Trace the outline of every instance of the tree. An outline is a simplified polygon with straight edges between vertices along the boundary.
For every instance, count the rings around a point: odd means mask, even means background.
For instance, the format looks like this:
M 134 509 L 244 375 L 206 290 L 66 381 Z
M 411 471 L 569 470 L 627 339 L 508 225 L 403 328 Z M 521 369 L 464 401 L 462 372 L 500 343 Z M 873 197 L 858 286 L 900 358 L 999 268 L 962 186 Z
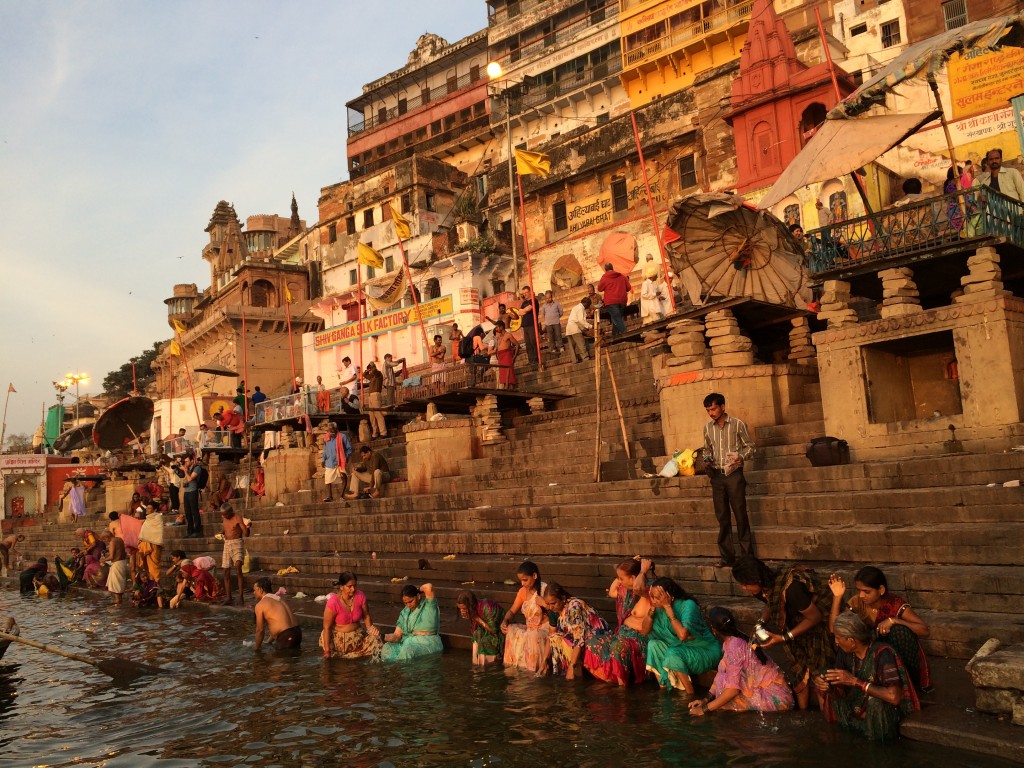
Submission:
M 4 452 L 10 454 L 23 454 L 32 452 L 32 436 L 26 433 L 10 434 L 5 441 Z
M 133 386 L 132 364 L 130 360 L 119 368 L 108 373 L 103 381 L 104 393 L 112 402 L 128 397 L 131 393 Z M 156 358 L 164 342 L 158 341 L 153 344 L 151 348 L 144 351 L 134 358 L 135 362 L 135 376 L 137 384 L 137 389 L 140 393 L 145 391 L 146 387 L 155 380 L 155 375 L 152 370 L 151 365 Z

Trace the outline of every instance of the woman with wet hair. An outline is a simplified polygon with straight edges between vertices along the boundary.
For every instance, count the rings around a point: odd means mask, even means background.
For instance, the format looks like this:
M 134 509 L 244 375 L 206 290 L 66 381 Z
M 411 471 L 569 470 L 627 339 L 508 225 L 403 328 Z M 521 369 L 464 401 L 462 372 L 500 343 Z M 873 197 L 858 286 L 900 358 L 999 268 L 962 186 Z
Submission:
M 853 580 L 857 594 L 849 599 L 847 606 L 859 616 L 869 628 L 893 647 L 899 655 L 917 690 L 928 690 L 932 685 L 928 660 L 920 641 L 930 633 L 929 627 L 912 609 L 905 599 L 889 591 L 886 576 L 881 570 L 873 566 L 865 566 L 858 571 Z M 831 629 L 842 608 L 842 600 L 846 592 L 846 582 L 834 572 L 829 579 L 833 599 L 829 622 Z
M 698 604 L 680 585 L 670 578 L 663 577 L 655 580 L 650 590 L 652 625 L 648 646 L 646 662 L 647 669 L 653 672 L 662 687 L 680 689 L 691 695 L 695 692 L 692 678 L 715 669 L 722 656 L 721 649 L 702 617 Z
M 473 591 L 464 590 L 457 596 L 456 605 L 461 618 L 471 620 L 473 629 L 472 636 L 472 665 L 484 665 L 503 657 L 505 636 L 500 629 L 505 613 L 503 608 L 491 598 L 478 598 Z
M 541 596 L 546 585 L 542 582 L 538 567 L 532 561 L 524 561 L 517 570 L 517 576 L 520 586 L 513 603 L 498 628 L 505 635 L 504 656 L 504 666 L 517 667 L 540 674 L 546 673 L 550 654 L 549 626 Z M 509 621 L 521 611 L 526 624 L 513 624 Z
M 616 600 L 617 631 L 596 635 L 587 643 L 584 658 L 584 666 L 595 678 L 623 686 L 644 681 L 646 674 L 646 651 L 651 625 L 648 576 L 652 569 L 652 561 L 633 558 L 621 562 L 616 568 L 616 578 L 609 587 L 608 595 Z
M 429 582 L 418 588 L 413 585 L 406 585 L 401 592 L 401 597 L 404 607 L 398 618 L 395 631 L 384 636 L 383 661 L 406 661 L 414 658 L 442 653 L 443 647 L 439 634 L 440 614 L 432 586 Z
M 802 566 L 793 566 L 773 570 L 760 560 L 752 556 L 744 556 L 737 561 L 732 570 L 734 579 L 745 592 L 765 603 L 761 619 L 773 629 L 769 629 L 770 640 L 760 644 L 762 648 L 782 644 L 791 663 L 786 679 L 792 685 L 800 708 L 805 710 L 809 703 L 811 673 L 823 667 L 831 654 L 831 645 L 826 620 L 831 604 L 831 592 L 821 581 L 813 569 Z
M 723 656 L 708 698 L 694 700 L 689 706 L 691 715 L 700 716 L 717 710 L 766 712 L 790 710 L 795 706 L 794 697 L 780 668 L 759 648 L 751 648 L 749 637 L 738 629 L 733 613 L 722 606 L 710 609 L 708 616 L 710 627 L 716 638 L 722 643 Z
M 833 630 L 838 651 L 832 668 L 825 669 L 814 677 L 814 686 L 826 721 L 838 723 L 841 727 L 855 731 L 873 740 L 895 740 L 899 735 L 899 724 L 906 715 L 921 708 L 906 669 L 893 648 L 881 639 L 876 639 L 871 629 L 854 612 L 844 612 L 835 619 Z
M 551 667 L 554 675 L 563 676 L 568 680 L 574 679 L 581 674 L 585 649 L 588 642 L 597 634 L 608 631 L 608 626 L 604 619 L 599 616 L 596 611 L 581 599 L 573 596 L 559 584 L 552 582 L 546 586 L 543 593 L 544 603 L 548 611 L 557 616 L 557 620 L 551 632 Z
M 323 615 L 323 629 L 318 642 L 324 657 L 357 658 L 371 656 L 381 643 L 379 631 L 373 624 L 365 594 L 357 588 L 357 575 L 350 570 L 340 574 L 334 585 L 338 589 L 328 596 Z

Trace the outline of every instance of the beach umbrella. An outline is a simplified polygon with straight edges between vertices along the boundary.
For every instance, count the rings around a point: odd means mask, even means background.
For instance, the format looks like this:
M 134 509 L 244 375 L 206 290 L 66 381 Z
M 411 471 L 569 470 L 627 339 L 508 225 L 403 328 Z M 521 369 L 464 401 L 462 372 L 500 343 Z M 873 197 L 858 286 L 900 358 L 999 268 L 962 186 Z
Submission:
M 151 399 L 140 396 L 133 396 L 118 401 L 103 411 L 93 426 L 92 439 L 97 447 L 108 450 L 118 450 L 129 444 L 150 427 L 154 413 L 154 405 Z
M 738 195 L 727 193 L 703 193 L 684 198 L 674 203 L 668 213 L 666 227 L 679 236 L 667 244 L 673 269 L 680 278 L 692 303 L 699 306 L 708 298 L 747 296 L 763 302 L 803 308 L 810 296 L 805 254 L 784 223 L 768 212 L 758 210 Z
M 88 447 L 92 445 L 92 433 L 94 422 L 88 422 L 65 431 L 54 440 L 53 446 L 56 450 L 64 452 Z

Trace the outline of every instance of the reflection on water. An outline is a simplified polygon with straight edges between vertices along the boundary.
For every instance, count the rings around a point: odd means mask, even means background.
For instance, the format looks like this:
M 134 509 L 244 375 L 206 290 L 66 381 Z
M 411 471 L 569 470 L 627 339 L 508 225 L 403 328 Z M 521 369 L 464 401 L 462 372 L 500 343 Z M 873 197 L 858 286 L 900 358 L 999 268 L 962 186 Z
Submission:
M 159 612 L 110 609 L 105 601 L 78 596 L 47 600 L 5 592 L 0 593 L 0 614 L 16 614 L 25 636 L 98 656 L 125 656 L 172 670 L 167 674 L 119 687 L 93 667 L 20 646 L 13 647 L 0 664 L 0 764 L 20 766 L 100 765 L 110 768 L 217 766 L 540 766 L 756 766 L 814 766 L 903 768 L 930 765 L 957 768 L 978 765 L 999 766 L 999 761 L 908 742 L 890 748 L 873 745 L 825 726 L 817 713 L 767 716 L 722 714 L 694 719 L 680 697 L 651 688 L 625 690 L 586 679 L 573 684 L 501 670 L 471 668 L 467 654 L 458 652 L 405 665 L 377 665 L 365 662 L 322 661 L 312 643 L 302 655 L 256 654 L 241 641 L 251 637 L 251 625 L 240 617 L 194 611 Z

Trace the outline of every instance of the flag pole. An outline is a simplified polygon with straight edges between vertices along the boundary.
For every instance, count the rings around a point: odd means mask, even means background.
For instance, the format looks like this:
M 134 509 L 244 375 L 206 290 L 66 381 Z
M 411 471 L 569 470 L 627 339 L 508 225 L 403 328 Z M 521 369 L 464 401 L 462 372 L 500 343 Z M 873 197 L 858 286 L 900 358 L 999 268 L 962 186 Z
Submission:
M 196 399 L 195 392 L 190 370 L 188 364 L 187 357 L 184 344 L 181 337 L 181 332 L 176 330 L 179 346 L 185 369 L 197 420 L 197 427 L 201 426 L 200 413 Z
M 429 352 L 430 346 L 428 342 L 418 298 L 413 283 L 411 273 L 402 239 L 398 235 L 398 243 L 403 263 L 404 269 L 406 273 L 410 292 L 412 296 L 425 350 Z
M 290 359 L 292 379 L 293 388 L 296 378 L 295 360 L 291 321 L 291 303 L 289 299 L 291 293 L 286 289 L 286 320 L 288 336 Z
M 526 225 L 525 209 L 521 175 L 516 173 L 522 222 L 524 246 L 524 253 L 531 290 L 533 306 L 530 313 L 533 319 L 538 362 L 538 368 L 543 370 L 539 326 L 539 320 L 537 316 L 536 286 L 532 274 L 532 265 Z
M 5 402 L 2 423 L 2 429 L 0 429 L 0 453 L 3 449 L 6 431 L 6 419 L 9 401 L 10 392 L 16 392 L 13 387 L 13 383 L 10 383 L 5 398 Z
M 247 355 L 246 332 L 246 317 L 243 309 L 241 315 L 242 366 L 243 414 L 245 422 L 248 423 L 248 399 L 246 395 L 247 383 Z M 286 302 L 286 309 L 290 316 L 290 303 Z M 289 339 L 291 339 L 290 326 L 289 327 Z
M 357 258 L 357 300 L 358 334 L 358 345 L 359 371 L 357 375 L 356 380 L 353 384 L 353 389 L 360 394 L 360 411 L 363 407 L 363 403 L 361 387 L 363 372 L 363 315 L 362 282 L 361 263 Z
M 168 355 L 169 373 L 169 407 L 168 430 L 166 434 L 173 435 L 174 387 L 173 357 L 174 357 L 173 351 Z M 158 436 L 158 440 L 162 440 L 162 436 Z
M 666 281 L 668 280 L 669 267 L 666 256 L 666 252 L 658 222 L 641 144 L 635 112 L 631 110 L 630 114 L 633 132 L 643 179 L 651 218 Z M 669 286 L 669 297 L 672 311 L 676 311 L 675 293 Z

